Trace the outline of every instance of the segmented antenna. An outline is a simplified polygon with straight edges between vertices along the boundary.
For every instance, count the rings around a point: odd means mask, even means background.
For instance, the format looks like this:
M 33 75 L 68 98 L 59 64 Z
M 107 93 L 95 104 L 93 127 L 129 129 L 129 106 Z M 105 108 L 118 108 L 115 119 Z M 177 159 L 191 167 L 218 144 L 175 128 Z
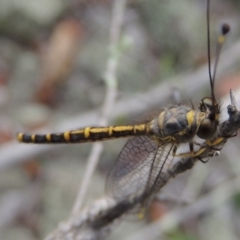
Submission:
M 215 106 L 217 105 L 214 93 L 214 82 L 215 82 L 217 66 L 219 61 L 219 58 L 222 46 L 225 40 L 225 35 L 230 31 L 230 27 L 228 24 L 224 23 L 221 28 L 221 33 L 218 38 L 217 43 L 216 52 L 215 56 L 216 56 L 214 67 L 213 75 L 212 76 L 211 65 L 211 56 L 210 37 L 210 0 L 207 0 L 207 37 L 208 55 L 208 66 L 210 83 L 211 89 L 212 105 Z

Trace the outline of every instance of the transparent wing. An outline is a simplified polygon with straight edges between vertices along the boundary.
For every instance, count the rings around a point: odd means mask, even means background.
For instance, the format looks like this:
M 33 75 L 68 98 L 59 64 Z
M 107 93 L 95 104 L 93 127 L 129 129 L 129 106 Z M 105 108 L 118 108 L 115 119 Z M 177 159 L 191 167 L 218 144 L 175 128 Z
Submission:
M 162 144 L 148 136 L 138 136 L 127 141 L 111 171 L 108 177 L 106 185 L 106 190 L 108 195 L 118 200 L 124 200 L 128 198 L 133 198 L 144 194 L 145 198 L 149 197 L 148 195 L 157 190 L 158 180 L 160 173 L 166 171 L 171 163 L 173 157 L 171 154 L 172 144 Z

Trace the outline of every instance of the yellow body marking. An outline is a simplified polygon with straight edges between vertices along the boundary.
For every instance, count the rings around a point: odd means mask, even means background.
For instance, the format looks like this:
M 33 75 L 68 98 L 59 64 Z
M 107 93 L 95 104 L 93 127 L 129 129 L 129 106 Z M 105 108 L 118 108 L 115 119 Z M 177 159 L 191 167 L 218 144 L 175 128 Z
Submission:
M 190 125 L 191 126 L 194 122 L 195 112 L 196 111 L 192 110 L 190 111 L 186 114 L 186 118 L 189 126 Z
M 31 141 L 34 142 L 35 142 L 35 135 L 31 135 Z
M 70 131 L 65 131 L 67 132 L 64 132 L 63 136 L 65 141 L 69 141 L 70 139 Z
M 137 128 L 136 129 L 137 125 L 135 125 L 134 124 L 133 129 L 134 134 L 136 134 Z
M 21 142 L 23 141 L 23 134 L 22 133 L 18 133 L 17 136 L 18 141 Z
M 110 126 L 108 130 L 109 136 L 111 136 L 113 132 L 113 126 Z
M 133 129 L 135 134 L 138 132 L 144 132 L 146 127 L 146 125 L 144 124 L 140 124 L 142 125 L 134 125 L 134 128 Z
M 137 131 L 141 131 L 141 132 L 145 131 L 146 127 L 146 124 L 142 124 L 140 125 L 136 125 L 135 124 L 136 128 Z
M 117 132 L 126 131 L 131 131 L 133 128 L 133 126 L 117 126 L 112 128 L 114 129 L 113 130 Z
M 158 118 L 158 124 L 160 129 L 163 129 L 164 127 L 164 123 L 165 111 L 164 111 L 162 112 L 161 112 Z
M 108 128 L 91 128 L 90 131 L 90 133 L 97 133 L 108 132 Z
M 51 142 L 52 138 L 51 140 L 51 134 L 46 134 L 46 137 L 47 141 Z
M 87 138 L 90 136 L 90 127 L 86 127 L 84 130 L 84 137 Z

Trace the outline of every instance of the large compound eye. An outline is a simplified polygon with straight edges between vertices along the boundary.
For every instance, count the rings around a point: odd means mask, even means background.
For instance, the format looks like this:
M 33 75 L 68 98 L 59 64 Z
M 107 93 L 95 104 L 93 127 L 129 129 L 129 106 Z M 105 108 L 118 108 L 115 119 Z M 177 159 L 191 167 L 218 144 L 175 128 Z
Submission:
M 211 111 L 212 107 L 213 107 L 213 103 L 211 98 L 210 97 L 206 97 L 204 98 L 200 101 L 199 108 L 201 112 L 204 112 Z
M 208 139 L 213 137 L 213 135 L 216 131 L 217 125 L 215 121 L 211 121 L 211 120 L 207 118 L 203 120 L 200 125 L 197 133 L 197 136 L 202 139 Z

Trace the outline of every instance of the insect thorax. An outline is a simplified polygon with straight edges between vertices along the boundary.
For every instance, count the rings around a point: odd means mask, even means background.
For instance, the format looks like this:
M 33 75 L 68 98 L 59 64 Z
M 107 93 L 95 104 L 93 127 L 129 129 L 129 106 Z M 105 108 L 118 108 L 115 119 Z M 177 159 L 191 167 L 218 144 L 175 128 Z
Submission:
M 189 141 L 193 138 L 197 131 L 199 125 L 203 118 L 205 114 L 197 110 L 193 110 L 192 108 L 187 106 L 182 105 L 180 106 L 173 106 L 166 109 L 160 113 L 158 117 L 151 121 L 151 129 L 155 136 L 161 140 L 169 142 L 184 143 Z

